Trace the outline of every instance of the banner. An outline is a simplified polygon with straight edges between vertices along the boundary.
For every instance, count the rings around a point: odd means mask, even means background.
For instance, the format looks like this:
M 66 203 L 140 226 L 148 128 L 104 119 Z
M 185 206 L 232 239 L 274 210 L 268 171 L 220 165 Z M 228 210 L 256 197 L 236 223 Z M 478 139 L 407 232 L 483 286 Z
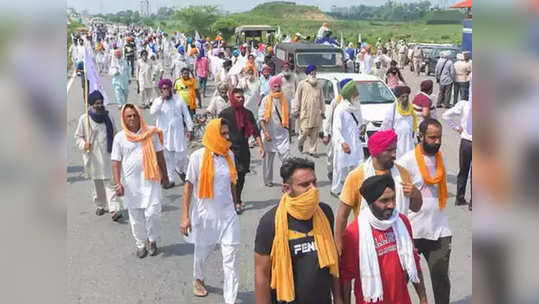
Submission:
M 90 94 L 96 90 L 100 91 L 104 98 L 104 106 L 108 105 L 108 98 L 105 91 L 100 77 L 95 68 L 95 64 L 93 58 L 89 52 L 87 47 L 85 48 L 84 65 L 84 71 L 87 81 L 89 81 L 88 94 Z

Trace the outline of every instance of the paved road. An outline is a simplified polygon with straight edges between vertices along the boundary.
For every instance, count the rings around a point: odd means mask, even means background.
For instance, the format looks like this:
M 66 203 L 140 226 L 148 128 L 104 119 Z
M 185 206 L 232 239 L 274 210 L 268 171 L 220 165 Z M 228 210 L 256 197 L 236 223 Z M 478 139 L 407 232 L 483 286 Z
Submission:
M 84 178 L 81 155 L 75 145 L 73 137 L 78 119 L 84 108 L 80 80 L 76 78 L 67 95 L 67 144 L 68 159 L 67 176 L 68 227 L 68 262 L 69 302 L 86 304 L 129 303 L 158 303 L 162 304 L 193 303 L 222 303 L 222 285 L 223 277 L 219 250 L 210 256 L 207 269 L 213 270 L 207 279 L 210 295 L 206 298 L 196 298 L 192 296 L 192 278 L 193 246 L 184 242 L 179 232 L 182 186 L 177 186 L 163 192 L 162 234 L 159 255 L 142 259 L 136 258 L 134 242 L 127 219 L 118 223 L 112 222 L 109 216 L 96 217 L 91 195 L 92 182 Z M 456 176 L 458 169 L 458 151 L 459 137 L 445 127 L 442 148 L 447 160 L 450 198 L 447 209 L 450 225 L 454 235 L 450 268 L 452 285 L 451 303 L 471 303 L 472 286 L 471 251 L 472 246 L 471 213 L 464 207 L 455 207 L 453 203 L 456 187 Z M 253 252 L 256 227 L 261 216 L 278 203 L 281 194 L 279 187 L 267 188 L 262 186 L 261 163 L 257 150 L 253 150 L 252 171 L 246 181 L 244 193 L 247 209 L 240 217 L 242 242 L 239 261 L 240 273 L 240 287 L 238 303 L 254 303 L 254 264 Z M 336 213 L 338 201 L 329 195 L 330 184 L 326 176 L 326 157 L 322 156 L 315 160 L 321 200 L 330 204 Z M 424 76 L 417 78 L 405 70 L 404 75 L 414 94 Z M 423 259 L 422 263 L 426 276 L 429 302 L 434 303 L 426 264 Z M 130 90 L 129 102 L 139 104 L 140 96 L 136 95 L 136 89 L 133 83 Z M 102 75 L 107 95 L 113 100 L 109 76 Z M 116 107 L 110 106 L 109 110 L 119 123 L 119 113 Z M 147 122 L 153 124 L 154 120 L 146 109 L 144 115 Z M 297 156 L 297 138 L 293 139 L 292 154 Z M 415 293 L 411 287 L 412 301 L 417 304 Z M 204 99 L 204 105 L 208 104 L 210 99 Z M 323 146 L 320 153 L 325 154 L 326 150 Z M 280 182 L 276 174 L 273 181 Z

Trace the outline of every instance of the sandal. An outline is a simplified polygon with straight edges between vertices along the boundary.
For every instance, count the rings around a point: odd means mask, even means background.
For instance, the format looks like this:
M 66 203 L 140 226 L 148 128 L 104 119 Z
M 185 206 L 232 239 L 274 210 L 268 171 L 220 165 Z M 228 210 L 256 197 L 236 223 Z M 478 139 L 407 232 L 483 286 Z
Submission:
M 208 291 L 206 289 L 204 285 L 204 283 L 200 284 L 196 284 L 196 281 L 194 281 L 193 284 L 193 294 L 198 297 L 205 297 L 208 295 Z
M 235 204 L 235 210 L 238 215 L 242 213 L 243 212 L 242 203 L 238 203 L 240 204 Z

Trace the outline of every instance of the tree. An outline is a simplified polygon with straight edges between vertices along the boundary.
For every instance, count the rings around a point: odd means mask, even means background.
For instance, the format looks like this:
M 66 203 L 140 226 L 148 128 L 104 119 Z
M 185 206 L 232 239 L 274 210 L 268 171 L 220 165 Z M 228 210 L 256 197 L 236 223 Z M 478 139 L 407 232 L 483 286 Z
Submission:
M 223 37 L 225 40 L 230 38 L 234 33 L 235 29 L 239 24 L 235 19 L 231 18 L 222 18 L 218 20 L 213 24 L 212 29 L 215 32 L 221 32 Z
M 203 33 L 206 34 L 211 32 L 211 26 L 218 20 L 221 15 L 216 6 L 189 6 L 182 9 L 176 12 L 176 18 L 181 20 L 189 27 L 189 31 L 197 30 L 202 35 Z

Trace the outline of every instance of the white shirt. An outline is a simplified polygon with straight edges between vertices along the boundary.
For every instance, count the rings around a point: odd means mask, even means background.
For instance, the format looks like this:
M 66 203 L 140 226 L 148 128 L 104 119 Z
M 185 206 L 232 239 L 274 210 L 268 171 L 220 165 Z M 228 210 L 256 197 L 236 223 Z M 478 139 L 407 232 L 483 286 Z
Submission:
M 461 100 L 453 107 L 445 111 L 442 116 L 443 120 L 447 122 L 450 127 L 456 131 L 460 128 L 464 129 L 461 134 L 461 138 L 467 140 L 472 141 L 472 136 L 470 128 L 468 128 L 472 126 L 468 126 L 469 116 L 473 114 L 471 113 L 472 107 L 472 102 L 465 100 Z M 457 125 L 454 120 L 455 117 L 460 115 L 460 125 Z
M 215 116 L 218 116 L 221 112 L 223 110 L 230 106 L 229 102 L 223 99 L 224 98 L 219 95 L 215 95 L 210 102 L 210 104 L 207 109 L 208 112 Z
M 245 98 L 245 108 L 251 111 L 254 115 L 258 113 L 259 106 L 258 105 L 258 101 L 260 94 L 260 82 L 258 78 L 254 76 L 254 81 L 250 81 L 245 77 L 239 81 L 238 87 L 243 89 Z
M 430 240 L 435 240 L 452 235 L 446 214 L 444 210 L 439 209 L 438 190 L 436 185 L 429 185 L 425 183 L 419 170 L 414 150 L 407 153 L 398 160 L 397 163 L 407 169 L 415 186 L 420 190 L 423 199 L 423 203 L 421 209 L 417 213 L 409 211 L 408 217 L 412 226 L 413 238 L 418 239 L 422 238 Z M 430 176 L 434 176 L 436 171 L 436 158 L 433 156 L 423 156 Z M 448 204 L 445 205 L 447 209 Z M 445 167 L 445 159 L 444 164 Z
M 289 143 L 289 134 L 288 130 L 283 127 L 279 115 L 282 117 L 281 113 L 277 114 L 276 107 L 281 112 L 281 104 L 280 99 L 275 98 L 272 100 L 270 121 L 265 123 L 265 127 L 271 137 L 271 141 L 266 141 L 265 138 L 264 133 L 261 129 L 261 135 L 264 146 L 264 150 L 270 152 L 278 152 L 281 154 L 286 154 L 290 150 Z M 268 101 L 268 95 L 262 99 L 258 112 L 259 121 L 264 120 L 264 116 L 266 105 Z
M 148 208 L 150 205 L 161 204 L 161 186 L 159 182 L 151 181 L 144 178 L 142 155 L 142 144 L 139 142 L 131 142 L 127 139 L 123 130 L 116 134 L 114 138 L 113 147 L 111 155 L 112 161 L 121 161 L 122 175 L 122 182 L 125 191 L 124 196 L 124 202 L 128 209 L 143 208 Z M 163 149 L 156 133 L 152 137 L 152 141 L 156 152 L 162 151 Z
M 415 146 L 415 142 L 413 124 L 413 115 L 404 116 L 399 113 L 396 108 L 396 105 L 395 105 L 387 110 L 380 130 L 394 130 L 398 137 L 397 144 L 397 152 L 396 157 L 399 158 L 409 151 L 414 150 Z M 412 107 L 411 102 L 408 107 Z
M 139 58 L 138 65 L 139 69 L 138 74 L 138 78 L 139 84 L 141 89 L 148 88 L 154 88 L 155 86 L 153 78 L 154 74 L 154 68 L 152 64 L 151 65 L 151 60 L 149 59 L 145 62 L 144 60 L 140 59 Z
M 155 116 L 156 120 L 156 127 L 162 130 L 164 134 L 164 147 L 167 151 L 182 152 L 187 150 L 186 139 L 184 129 L 184 122 L 188 131 L 192 131 L 193 125 L 188 108 L 183 98 L 179 95 L 173 94 L 171 99 L 167 101 L 163 101 L 162 97 L 158 97 L 154 100 L 150 109 L 150 114 Z
M 83 164 L 89 178 L 94 179 L 111 179 L 112 175 L 112 169 L 110 157 L 110 154 L 107 149 L 106 127 L 105 123 L 97 123 L 90 118 L 89 117 L 90 137 L 90 148 L 87 153 L 84 149 L 86 138 L 86 114 L 82 114 L 79 119 L 77 128 L 75 132 L 75 139 L 79 150 L 83 151 Z M 116 126 L 111 115 L 109 115 L 114 128 Z
M 231 190 L 231 183 L 230 170 L 225 157 L 212 154 L 214 164 L 213 199 L 203 198 L 198 198 L 198 188 L 203 156 L 206 148 L 201 148 L 191 154 L 185 179 L 193 184 L 193 194 L 191 212 L 192 233 L 184 239 L 188 242 L 200 245 L 211 245 L 220 244 L 235 245 L 239 244 L 240 240 L 239 219 L 234 209 L 233 198 Z M 233 152 L 229 151 L 230 158 L 234 160 Z
M 334 147 L 334 163 L 335 169 L 339 170 L 345 167 L 357 167 L 363 160 L 363 150 L 360 138 L 360 128 L 363 123 L 361 110 L 359 109 L 353 113 L 357 121 L 357 124 L 351 113 L 345 109 L 344 102 L 344 98 L 337 106 L 333 115 L 333 126 L 332 131 Z M 342 143 L 347 143 L 350 147 L 350 154 L 345 153 L 342 148 Z

